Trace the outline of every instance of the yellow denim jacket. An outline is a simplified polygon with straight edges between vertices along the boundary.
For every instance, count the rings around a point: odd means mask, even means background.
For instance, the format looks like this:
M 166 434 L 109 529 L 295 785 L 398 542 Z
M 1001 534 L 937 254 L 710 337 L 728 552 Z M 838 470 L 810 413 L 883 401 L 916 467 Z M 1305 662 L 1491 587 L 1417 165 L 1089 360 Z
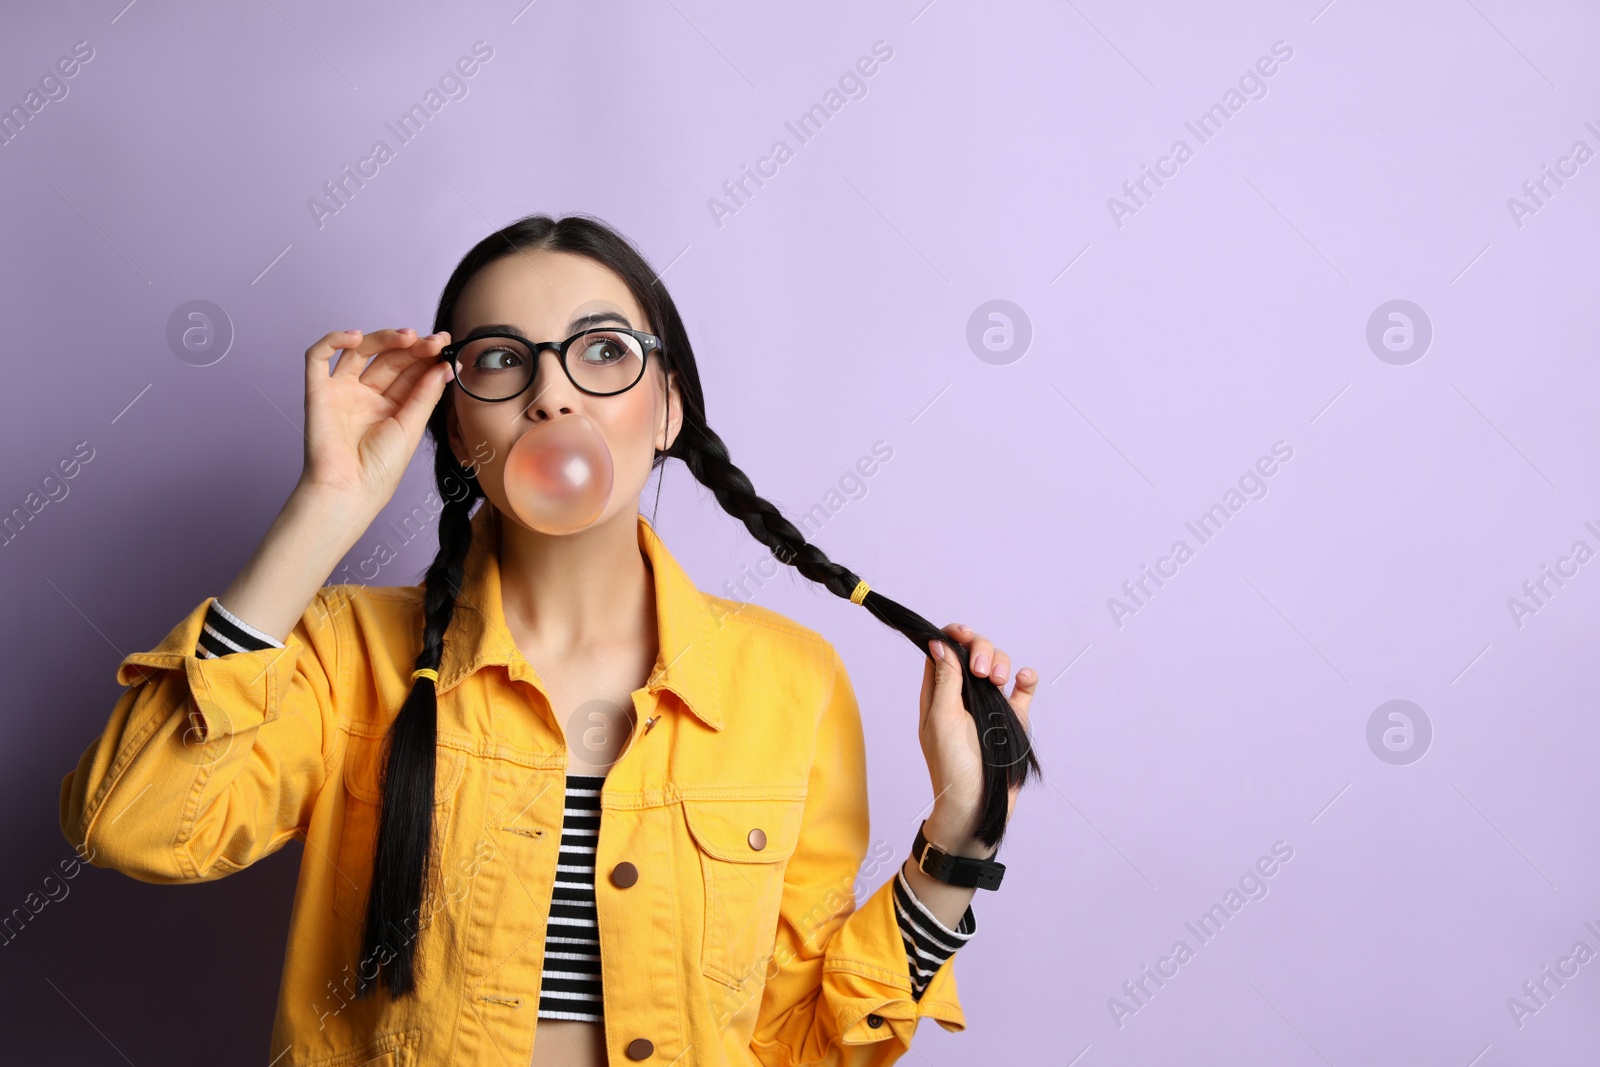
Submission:
M 281 1067 L 528 1064 L 536 1035 L 543 948 L 563 816 L 567 744 L 540 677 L 511 641 L 502 613 L 494 510 L 485 503 L 473 517 L 474 540 L 439 674 L 434 872 L 417 931 L 418 996 L 393 1002 L 383 990 L 361 1001 L 352 998 L 378 812 L 383 736 L 407 694 L 420 636 L 422 586 L 324 585 L 282 648 L 196 657 L 209 596 L 153 650 L 126 656 L 116 671 L 124 690 L 104 731 L 61 784 L 62 831 L 94 863 L 151 883 L 197 882 L 226 877 L 300 836 L 305 842 L 270 1048 L 262 1059 Z M 839 654 L 822 636 L 770 610 L 700 592 L 641 514 L 637 534 L 655 581 L 660 653 L 647 685 L 633 692 L 633 733 L 604 783 L 595 881 L 608 1057 L 613 1064 L 722 1065 L 881 1067 L 903 1056 L 924 1014 L 952 1033 L 966 1028 L 950 958 L 915 1002 L 886 863 L 864 867 L 870 836 L 864 741 L 857 700 Z M 858 907 L 855 880 L 887 870 L 889 878 Z M 624 860 L 637 867 L 637 882 L 620 889 L 608 874 Z M 899 857 L 910 842 L 878 842 L 873 855 Z

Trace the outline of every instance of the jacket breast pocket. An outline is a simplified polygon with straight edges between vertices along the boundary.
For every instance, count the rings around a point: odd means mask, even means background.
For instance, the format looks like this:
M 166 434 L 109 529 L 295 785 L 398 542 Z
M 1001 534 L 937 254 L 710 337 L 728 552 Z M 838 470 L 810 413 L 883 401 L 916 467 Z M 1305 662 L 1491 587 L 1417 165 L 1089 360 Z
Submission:
M 737 989 L 746 988 L 773 953 L 787 862 L 797 846 L 806 801 L 801 798 L 726 799 L 687 798 L 682 801 L 686 822 L 699 854 L 704 887 L 704 921 L 701 964 L 703 975 Z
M 385 752 L 384 739 L 352 735 L 349 739 L 343 776 L 345 811 L 335 862 L 333 912 L 359 931 L 364 927 L 366 902 L 372 871 L 382 799 L 381 782 Z M 464 754 L 452 748 L 438 747 L 436 753 L 433 835 L 430 868 L 436 881 L 442 868 L 441 860 L 456 791 L 462 777 L 465 761 Z

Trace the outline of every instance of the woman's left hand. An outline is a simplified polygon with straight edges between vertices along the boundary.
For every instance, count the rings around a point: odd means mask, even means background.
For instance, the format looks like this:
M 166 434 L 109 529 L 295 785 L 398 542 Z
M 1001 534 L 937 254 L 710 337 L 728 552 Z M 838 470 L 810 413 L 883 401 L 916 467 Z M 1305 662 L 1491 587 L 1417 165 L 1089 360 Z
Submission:
M 962 671 L 954 654 L 938 641 L 930 641 L 930 651 L 939 659 L 926 661 L 920 699 L 919 735 L 934 791 L 934 806 L 926 821 L 927 837 L 949 853 L 987 858 L 996 852 L 970 833 L 982 810 L 983 761 L 976 722 L 961 700 Z M 1011 675 L 1009 657 L 981 635 L 963 625 L 952 623 L 942 629 L 968 652 L 974 675 L 996 684 L 1004 696 L 1004 684 Z M 1028 708 L 1039 678 L 1033 669 L 1025 667 L 1016 672 L 1012 693 L 1006 698 L 1026 732 L 1028 728 Z M 1013 785 L 1009 790 L 1008 819 L 1021 787 Z

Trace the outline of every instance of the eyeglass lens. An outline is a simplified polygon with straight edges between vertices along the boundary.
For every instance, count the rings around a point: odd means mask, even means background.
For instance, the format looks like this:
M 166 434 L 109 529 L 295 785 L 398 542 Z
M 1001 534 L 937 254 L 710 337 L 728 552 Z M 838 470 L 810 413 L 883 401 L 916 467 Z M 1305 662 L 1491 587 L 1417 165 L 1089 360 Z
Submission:
M 642 344 L 630 334 L 614 330 L 599 329 L 586 332 L 573 342 L 567 354 L 566 366 L 572 378 L 581 388 L 600 394 L 620 392 L 630 387 L 641 377 L 644 355 Z M 527 346 L 513 338 L 492 335 L 474 339 L 463 346 L 458 355 L 460 382 L 470 394 L 489 400 L 509 398 L 524 390 L 538 365 Z

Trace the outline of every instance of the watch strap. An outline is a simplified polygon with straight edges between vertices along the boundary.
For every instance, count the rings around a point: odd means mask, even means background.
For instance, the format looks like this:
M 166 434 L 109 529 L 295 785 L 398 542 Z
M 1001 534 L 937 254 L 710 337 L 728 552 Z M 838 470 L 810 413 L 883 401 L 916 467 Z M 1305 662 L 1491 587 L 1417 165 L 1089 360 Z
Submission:
M 1005 870 L 1004 864 L 988 859 L 953 855 L 945 852 L 926 838 L 923 827 L 920 823 L 910 854 L 913 864 L 925 874 L 938 881 L 958 887 L 994 890 L 999 889 Z

